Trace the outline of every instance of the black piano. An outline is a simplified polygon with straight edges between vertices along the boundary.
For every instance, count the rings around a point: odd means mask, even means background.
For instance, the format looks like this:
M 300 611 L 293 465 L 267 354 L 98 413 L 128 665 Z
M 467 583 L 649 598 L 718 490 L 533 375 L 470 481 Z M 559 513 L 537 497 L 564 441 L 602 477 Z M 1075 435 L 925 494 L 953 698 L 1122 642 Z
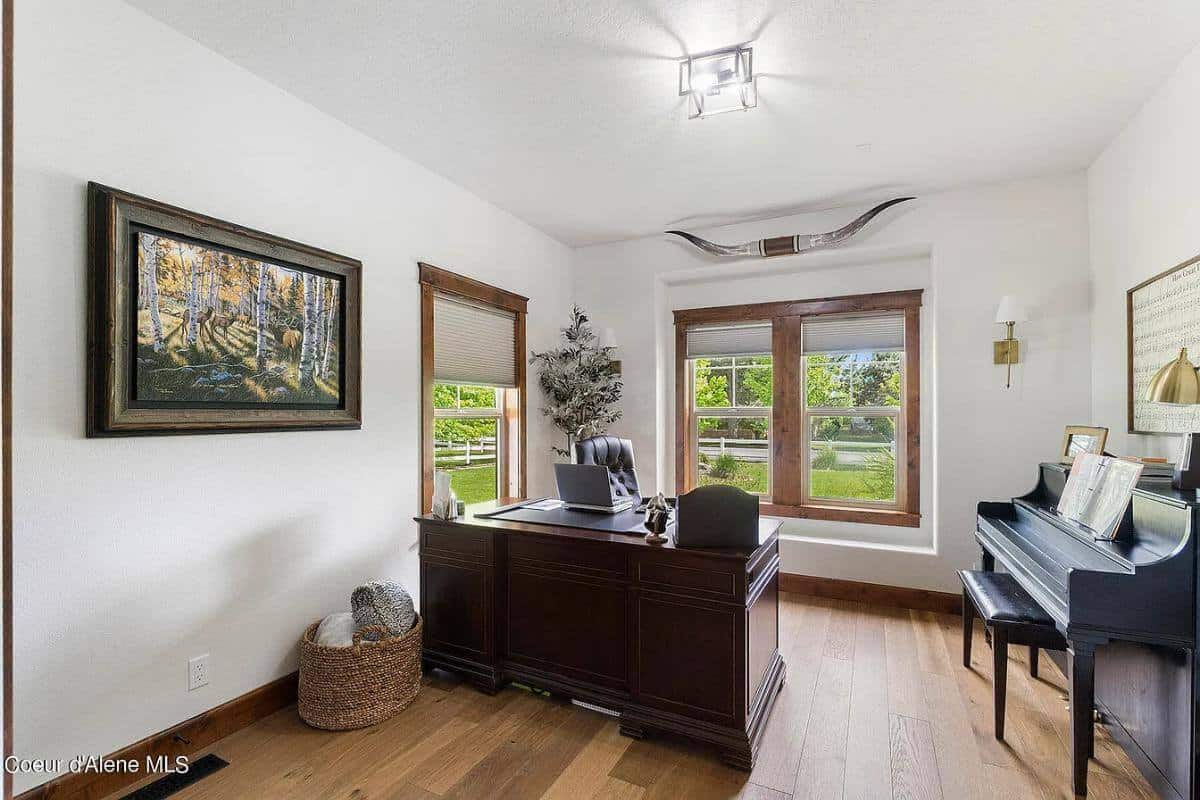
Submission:
M 975 536 L 982 549 L 982 568 L 1008 571 L 1050 614 L 1068 641 L 1067 668 L 1072 699 L 1072 761 L 1076 793 L 1086 793 L 1087 769 L 1094 729 L 1091 711 L 1093 701 L 1104 723 L 1163 797 L 1200 798 L 1197 771 L 1200 672 L 1195 663 L 1197 572 L 1194 529 L 1199 521 L 1196 493 L 1172 490 L 1169 478 L 1143 477 L 1113 541 L 1096 540 L 1088 529 L 1062 518 L 1055 512 L 1069 473 L 1067 465 L 1043 463 L 1035 490 L 1010 502 L 980 502 Z

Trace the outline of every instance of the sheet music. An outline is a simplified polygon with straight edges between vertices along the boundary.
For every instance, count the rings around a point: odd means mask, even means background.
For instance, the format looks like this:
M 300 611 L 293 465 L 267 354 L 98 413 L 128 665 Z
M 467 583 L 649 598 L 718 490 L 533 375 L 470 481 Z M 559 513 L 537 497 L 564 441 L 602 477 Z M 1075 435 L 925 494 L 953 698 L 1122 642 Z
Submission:
M 1133 292 L 1131 299 L 1133 394 L 1134 429 L 1139 432 L 1182 433 L 1200 430 L 1200 406 L 1173 406 L 1147 403 L 1144 398 L 1149 382 L 1158 369 L 1178 356 L 1181 347 L 1190 347 L 1189 354 L 1194 363 L 1200 355 L 1200 260 L 1196 260 L 1152 283 Z
M 1064 517 L 1087 527 L 1099 538 L 1111 539 L 1120 522 L 1142 471 L 1142 464 L 1088 452 L 1075 458 L 1057 510 Z

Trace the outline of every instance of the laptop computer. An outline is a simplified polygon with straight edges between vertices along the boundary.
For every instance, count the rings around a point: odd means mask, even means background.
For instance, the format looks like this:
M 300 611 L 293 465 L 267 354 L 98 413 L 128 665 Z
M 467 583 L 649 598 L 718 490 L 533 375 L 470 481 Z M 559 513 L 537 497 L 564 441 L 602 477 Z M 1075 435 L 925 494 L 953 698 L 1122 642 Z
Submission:
M 618 513 L 633 507 L 633 500 L 629 497 L 618 497 L 614 495 L 607 467 L 602 465 L 559 464 L 554 464 L 556 482 L 559 496 L 568 509 L 584 510 L 608 513 Z

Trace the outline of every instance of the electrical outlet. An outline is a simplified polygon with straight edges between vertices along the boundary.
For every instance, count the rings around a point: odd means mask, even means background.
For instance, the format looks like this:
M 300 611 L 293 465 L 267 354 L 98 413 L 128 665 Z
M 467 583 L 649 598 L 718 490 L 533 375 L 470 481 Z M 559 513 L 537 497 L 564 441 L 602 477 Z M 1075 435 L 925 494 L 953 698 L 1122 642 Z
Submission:
M 209 684 L 209 654 L 204 654 L 191 658 L 188 662 L 188 690 L 193 691 Z

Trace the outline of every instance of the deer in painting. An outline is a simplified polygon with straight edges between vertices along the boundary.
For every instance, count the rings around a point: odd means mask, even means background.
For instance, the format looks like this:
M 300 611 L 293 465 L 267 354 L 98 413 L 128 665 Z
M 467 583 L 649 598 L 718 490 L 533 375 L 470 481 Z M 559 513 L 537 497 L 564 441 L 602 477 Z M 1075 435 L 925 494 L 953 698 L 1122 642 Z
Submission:
M 210 340 L 214 340 L 213 322 L 214 312 L 212 308 L 199 311 L 196 316 L 197 328 L 197 342 L 203 341 L 206 334 Z M 185 310 L 182 324 L 180 329 L 184 331 L 189 331 L 191 320 L 191 314 L 190 310 Z
M 283 351 L 287 360 L 292 361 L 296 360 L 298 356 L 302 342 L 302 336 L 301 332 L 295 329 L 288 329 L 283 331 L 280 341 Z
M 212 320 L 212 325 L 215 331 L 220 332 L 224 338 L 228 339 L 228 330 L 233 321 L 233 320 L 230 316 L 222 315 L 215 315 Z

